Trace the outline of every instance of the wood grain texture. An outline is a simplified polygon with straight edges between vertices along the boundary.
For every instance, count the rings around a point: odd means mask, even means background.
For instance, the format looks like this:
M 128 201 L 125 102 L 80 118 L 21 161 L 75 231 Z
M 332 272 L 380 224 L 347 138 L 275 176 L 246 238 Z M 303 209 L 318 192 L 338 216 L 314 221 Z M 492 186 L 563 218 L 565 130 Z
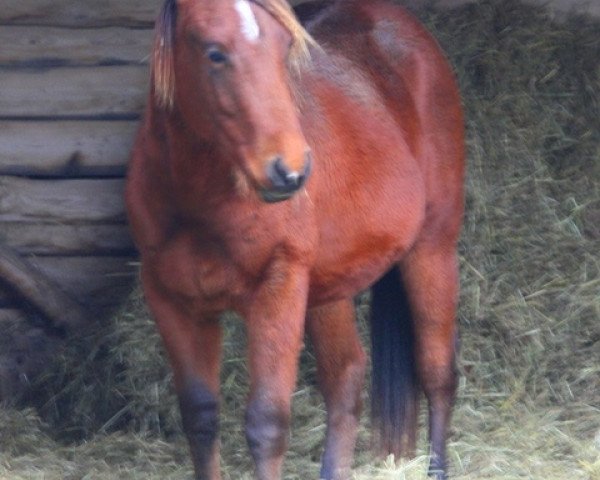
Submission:
M 147 66 L 104 66 L 93 68 L 52 68 L 45 70 L 0 70 L 0 118 L 39 117 L 74 117 L 87 116 L 98 117 L 110 115 L 138 117 L 142 109 L 146 98 L 149 74 Z
M 55 278 L 51 278 L 39 269 L 34 267 L 27 261 L 22 258 L 12 249 L 0 244 L 0 275 L 1 283 L 5 286 L 19 298 L 24 301 L 44 315 L 56 328 L 72 330 L 82 327 L 87 321 L 88 314 L 75 300 L 60 287 Z
M 135 250 L 127 224 L 107 225 L 97 225 L 84 223 L 78 224 L 58 224 L 36 223 L 2 222 L 0 233 L 0 243 L 6 245 L 22 255 L 51 256 L 96 256 L 100 257 L 124 255 L 135 255 Z
M 75 26 L 102 26 L 113 25 L 146 26 L 153 23 L 162 2 L 161 0 L 22 0 L 3 0 L 0 12 L 0 22 L 5 24 Z
M 28 262 L 43 275 L 56 285 L 67 295 L 83 306 L 90 312 L 90 316 L 85 322 L 97 321 L 118 308 L 123 300 L 132 290 L 137 274 L 138 268 L 134 258 L 127 256 L 118 257 L 24 257 Z M 0 284 L 0 308 L 23 308 L 22 300 L 9 289 Z
M 0 121 L 0 175 L 57 176 L 120 176 L 124 175 L 138 125 L 135 121 Z
M 126 221 L 123 199 L 124 179 L 80 180 L 35 180 L 12 177 L 0 177 L 0 223 L 11 221 L 17 222 L 76 223 L 122 224 Z
M 4 66 L 94 65 L 103 64 L 148 64 L 153 35 L 152 29 L 136 29 L 116 27 L 98 29 L 69 29 L 52 27 L 4 26 L 0 29 L 0 64 Z
M 137 277 L 138 267 L 135 259 L 129 256 L 120 256 L 118 257 L 32 257 L 31 262 L 47 276 L 59 285 L 70 296 L 87 307 L 97 311 L 99 318 L 107 312 L 113 311 L 120 306 L 124 298 L 132 289 L 134 282 Z

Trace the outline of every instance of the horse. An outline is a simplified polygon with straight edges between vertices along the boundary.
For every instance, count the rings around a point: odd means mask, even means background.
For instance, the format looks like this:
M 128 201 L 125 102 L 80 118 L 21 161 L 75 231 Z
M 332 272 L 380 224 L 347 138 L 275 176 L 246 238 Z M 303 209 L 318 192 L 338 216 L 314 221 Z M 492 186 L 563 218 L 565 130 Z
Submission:
M 222 327 L 218 319 L 224 311 L 237 311 L 245 324 L 250 385 L 244 429 L 258 480 L 280 479 L 290 426 L 290 406 L 305 332 L 316 356 L 318 384 L 327 408 L 325 443 L 320 475 L 325 480 L 348 479 L 351 472 L 367 359 L 357 332 L 353 297 L 372 286 L 371 314 L 372 372 L 371 399 L 376 453 L 414 455 L 419 396 L 424 392 L 429 408 L 430 474 L 438 480 L 447 478 L 445 446 L 456 388 L 456 311 L 459 284 L 457 246 L 463 215 L 464 126 L 459 94 L 453 72 L 435 40 L 416 19 L 391 0 L 339 0 L 326 3 L 304 26 L 284 0 L 166 0 L 156 23 L 148 102 L 132 153 L 125 194 L 132 234 L 141 256 L 141 283 L 166 349 L 197 479 L 219 479 L 219 410 Z

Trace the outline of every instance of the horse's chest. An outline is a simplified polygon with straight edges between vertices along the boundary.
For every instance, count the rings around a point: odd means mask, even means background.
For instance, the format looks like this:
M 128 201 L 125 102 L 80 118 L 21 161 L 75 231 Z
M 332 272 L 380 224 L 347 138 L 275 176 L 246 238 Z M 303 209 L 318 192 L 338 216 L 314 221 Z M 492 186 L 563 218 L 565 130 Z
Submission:
M 191 237 L 187 235 L 180 235 L 171 240 L 152 261 L 152 271 L 156 280 L 160 286 L 169 296 L 186 305 L 189 309 L 198 310 L 220 310 L 227 303 L 230 295 L 228 286 L 231 286 L 234 273 L 222 259 L 216 247 L 207 252 L 198 252 L 194 246 Z
M 268 234 L 256 228 L 240 226 L 239 230 L 235 232 L 227 230 L 220 236 L 211 238 L 193 230 L 183 232 L 171 239 L 155 261 L 155 272 L 162 287 L 173 297 L 177 297 L 186 302 L 196 311 L 221 311 L 230 308 L 251 293 L 268 263 L 268 253 L 271 242 Z

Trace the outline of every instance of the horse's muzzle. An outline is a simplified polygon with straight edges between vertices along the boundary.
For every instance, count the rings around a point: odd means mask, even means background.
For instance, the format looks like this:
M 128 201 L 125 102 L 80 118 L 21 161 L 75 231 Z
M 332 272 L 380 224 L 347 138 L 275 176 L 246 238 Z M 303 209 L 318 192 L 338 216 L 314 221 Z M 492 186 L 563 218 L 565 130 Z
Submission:
M 263 188 L 259 190 L 260 195 L 264 202 L 273 203 L 289 199 L 296 192 L 303 187 L 311 171 L 312 160 L 310 152 L 307 152 L 305 156 L 305 162 L 301 171 L 294 171 L 289 168 L 282 157 L 277 157 L 267 166 L 267 176 L 271 184 L 271 188 Z

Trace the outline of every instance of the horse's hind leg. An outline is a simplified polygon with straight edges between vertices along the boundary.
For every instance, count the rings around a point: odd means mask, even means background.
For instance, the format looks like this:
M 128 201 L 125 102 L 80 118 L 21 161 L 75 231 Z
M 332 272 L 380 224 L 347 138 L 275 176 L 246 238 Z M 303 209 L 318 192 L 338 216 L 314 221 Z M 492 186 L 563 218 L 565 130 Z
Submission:
M 221 478 L 219 466 L 218 413 L 219 379 L 221 351 L 221 327 L 217 319 L 198 319 L 188 314 L 181 306 L 176 304 L 156 287 L 151 276 L 143 270 L 142 277 L 146 299 L 151 309 L 160 332 L 173 370 L 175 387 L 179 400 L 183 429 L 188 439 L 197 480 L 217 480 Z
M 360 396 L 364 380 L 366 359 L 356 328 L 354 306 L 352 300 L 346 300 L 309 310 L 307 317 L 307 331 L 312 342 L 317 360 L 319 385 L 324 396 L 327 408 L 327 432 L 320 478 L 327 480 L 345 480 L 350 478 L 350 471 L 358 424 L 362 404 Z
M 416 345 L 417 369 L 419 381 L 429 402 L 429 433 L 431 445 L 430 474 L 438 480 L 446 479 L 446 439 L 456 387 L 455 355 L 456 341 L 456 310 L 459 280 L 458 275 L 458 263 L 454 248 L 441 247 L 423 242 L 416 246 L 400 265 L 413 319 Z

